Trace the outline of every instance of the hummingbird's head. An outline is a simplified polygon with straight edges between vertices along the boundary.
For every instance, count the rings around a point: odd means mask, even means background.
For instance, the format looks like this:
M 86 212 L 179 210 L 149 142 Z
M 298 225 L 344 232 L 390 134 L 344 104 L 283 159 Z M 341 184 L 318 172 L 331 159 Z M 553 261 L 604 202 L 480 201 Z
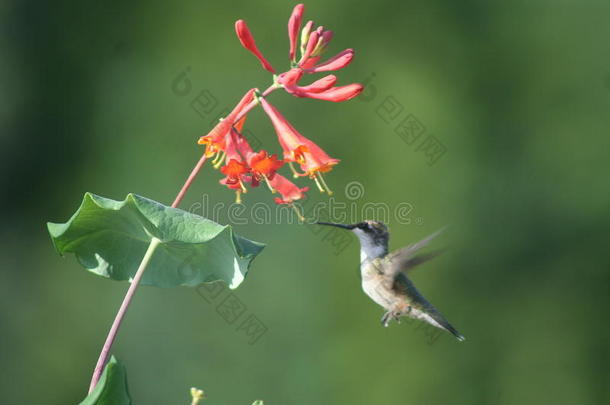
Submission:
M 317 222 L 317 224 L 339 227 L 340 228 L 350 230 L 356 234 L 360 241 L 362 250 L 370 258 L 374 258 L 383 256 L 388 253 L 389 232 L 387 227 L 383 222 L 370 220 L 367 220 L 362 222 L 350 225 L 322 222 Z

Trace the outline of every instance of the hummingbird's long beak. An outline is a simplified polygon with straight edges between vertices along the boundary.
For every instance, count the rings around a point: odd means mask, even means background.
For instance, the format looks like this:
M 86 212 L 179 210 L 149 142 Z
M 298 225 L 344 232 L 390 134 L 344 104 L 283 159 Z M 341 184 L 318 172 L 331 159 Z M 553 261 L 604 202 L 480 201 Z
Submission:
M 332 226 L 349 230 L 353 230 L 356 226 L 355 224 L 353 225 L 348 225 L 335 223 L 323 222 L 316 222 L 316 224 L 330 226 Z

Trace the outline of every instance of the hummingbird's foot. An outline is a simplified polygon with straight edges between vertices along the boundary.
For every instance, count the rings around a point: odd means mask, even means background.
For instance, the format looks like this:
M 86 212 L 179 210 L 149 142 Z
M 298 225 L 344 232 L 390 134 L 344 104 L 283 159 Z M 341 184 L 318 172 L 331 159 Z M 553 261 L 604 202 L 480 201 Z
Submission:
M 400 311 L 388 311 L 381 317 L 381 322 L 384 327 L 388 326 L 390 321 L 393 320 L 397 321 L 397 323 L 400 323 L 400 316 L 402 315 Z
M 382 317 L 381 319 L 381 323 L 384 327 L 388 327 L 389 323 L 392 318 L 392 313 L 391 311 L 387 311 Z
M 399 311 L 394 311 L 392 314 L 393 319 L 398 323 L 400 324 L 400 318 L 402 315 L 403 314 Z

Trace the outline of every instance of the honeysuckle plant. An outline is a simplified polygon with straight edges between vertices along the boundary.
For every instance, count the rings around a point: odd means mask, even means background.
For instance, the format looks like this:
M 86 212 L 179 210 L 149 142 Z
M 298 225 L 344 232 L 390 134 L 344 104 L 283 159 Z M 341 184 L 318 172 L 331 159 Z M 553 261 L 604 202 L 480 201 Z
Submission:
M 294 8 L 288 23 L 290 69 L 279 74 L 259 49 L 252 33 L 244 20 L 238 20 L 235 25 L 237 35 L 243 47 L 250 51 L 260 62 L 263 68 L 273 74 L 273 83 L 263 92 L 256 88 L 250 89 L 227 117 L 217 124 L 211 132 L 199 139 L 199 143 L 206 146 L 204 156 L 214 158 L 213 165 L 226 175 L 220 182 L 236 192 L 236 201 L 241 203 L 241 196 L 248 191 L 248 186 L 257 187 L 263 180 L 272 193 L 279 193 L 281 197 L 275 197 L 275 203 L 288 204 L 294 207 L 293 203 L 303 197 L 307 187 L 300 188 L 284 177 L 277 177 L 277 172 L 285 163 L 289 165 L 294 177 L 307 176 L 313 180 L 320 191 L 333 194 L 322 174 L 328 172 L 340 161 L 331 157 L 318 145 L 298 132 L 266 98 L 274 91 L 282 88 L 294 96 L 339 102 L 346 101 L 360 94 L 364 87 L 357 83 L 336 87 L 337 76 L 327 75 L 306 86 L 298 85 L 304 75 L 339 70 L 349 65 L 354 55 L 353 49 L 347 49 L 320 63 L 334 33 L 321 26 L 315 28 L 313 20 L 302 26 L 304 7 L 301 3 Z M 260 104 L 273 123 L 283 154 L 283 161 L 264 150 L 254 152 L 241 133 L 248 113 Z M 297 47 L 301 53 L 297 61 Z M 294 166 L 299 164 L 301 172 Z
M 222 225 L 178 208 L 186 193 L 207 161 L 222 174 L 221 184 L 235 191 L 237 203 L 249 189 L 264 184 L 275 196 L 274 203 L 293 206 L 299 218 L 304 219 L 294 203 L 304 198 L 309 187 L 297 185 L 278 172 L 285 165 L 289 166 L 293 179 L 309 177 L 321 192 L 332 193 L 324 177 L 340 160 L 331 157 L 318 145 L 298 132 L 267 98 L 272 92 L 281 89 L 294 96 L 338 102 L 346 101 L 358 95 L 364 89 L 359 83 L 336 87 L 337 77 L 331 74 L 304 85 L 299 84 L 305 75 L 340 70 L 353 60 L 354 51 L 349 48 L 322 62 L 322 58 L 334 34 L 321 26 L 316 28 L 312 20 L 302 25 L 304 5 L 295 6 L 288 22 L 289 65 L 287 70 L 279 74 L 261 53 L 245 21 L 239 19 L 235 25 L 237 36 L 243 47 L 256 56 L 265 70 L 272 73 L 272 83 L 264 92 L 255 87 L 247 91 L 229 114 L 218 122 L 210 132 L 198 139 L 198 144 L 205 146 L 201 156 L 170 206 L 131 193 L 121 202 L 86 192 L 79 208 L 66 223 L 48 223 L 48 229 L 55 247 L 60 254 L 73 253 L 84 268 L 97 275 L 119 281 L 128 280 L 130 284 L 109 331 L 94 369 L 88 395 L 81 404 L 92 405 L 131 405 L 124 366 L 110 353 L 122 322 L 139 285 L 149 285 L 158 287 L 197 286 L 203 283 L 221 280 L 236 289 L 244 279 L 254 258 L 263 250 L 264 244 L 250 240 L 236 234 L 230 225 Z M 260 105 L 273 124 L 282 153 L 282 158 L 265 150 L 254 151 L 242 134 L 248 114 Z M 204 399 L 203 391 L 193 388 L 191 392 L 193 405 Z

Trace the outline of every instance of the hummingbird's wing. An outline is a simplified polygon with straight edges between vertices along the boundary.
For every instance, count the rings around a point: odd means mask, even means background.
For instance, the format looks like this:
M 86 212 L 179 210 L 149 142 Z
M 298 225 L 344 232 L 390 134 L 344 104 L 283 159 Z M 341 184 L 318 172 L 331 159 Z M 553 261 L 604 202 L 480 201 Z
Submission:
M 419 250 L 426 246 L 435 238 L 446 229 L 442 228 L 429 236 L 415 243 L 395 251 L 387 255 L 385 259 L 387 262 L 387 274 L 394 277 L 401 272 L 406 272 L 423 263 L 433 258 L 442 253 L 442 250 L 435 251 L 428 253 L 416 255 Z
M 409 311 L 405 314 L 412 318 L 421 320 L 441 329 L 448 331 L 461 341 L 466 340 L 430 302 L 426 300 L 416 288 L 411 280 L 403 273 L 399 272 L 394 279 L 393 290 L 407 297 L 409 304 Z

